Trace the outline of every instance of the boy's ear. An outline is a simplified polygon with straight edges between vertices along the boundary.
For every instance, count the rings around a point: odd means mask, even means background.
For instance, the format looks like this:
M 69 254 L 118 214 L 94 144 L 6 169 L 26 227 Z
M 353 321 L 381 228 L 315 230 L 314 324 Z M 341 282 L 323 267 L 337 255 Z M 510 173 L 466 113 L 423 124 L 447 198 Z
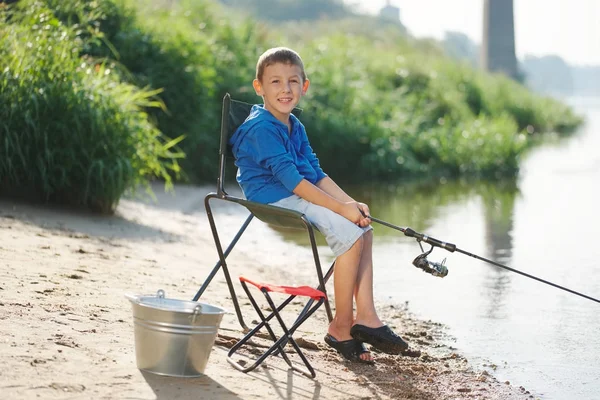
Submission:
M 309 79 L 306 79 L 303 84 L 302 91 L 302 95 L 305 95 L 308 90 L 310 83 Z
M 262 86 L 261 82 L 257 79 L 254 79 L 253 82 L 253 87 L 255 91 L 258 96 L 262 96 L 263 95 L 262 90 Z

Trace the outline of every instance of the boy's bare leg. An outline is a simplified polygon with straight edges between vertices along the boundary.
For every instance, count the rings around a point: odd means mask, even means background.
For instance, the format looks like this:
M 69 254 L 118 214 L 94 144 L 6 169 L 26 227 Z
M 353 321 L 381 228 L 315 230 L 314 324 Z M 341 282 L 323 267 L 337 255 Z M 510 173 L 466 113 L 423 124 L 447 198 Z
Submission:
M 337 258 L 335 263 L 334 276 L 334 282 L 335 304 L 336 312 L 333 320 L 329 326 L 328 333 L 339 341 L 351 340 L 350 329 L 354 323 L 353 306 L 353 300 L 359 267 L 364 244 L 364 238 L 360 237 L 348 251 Z M 366 360 L 372 360 L 371 353 L 365 353 L 360 355 L 361 359 Z
M 348 251 L 336 258 L 334 273 L 335 316 L 329 327 L 329 333 L 340 341 L 352 339 L 350 331 L 354 319 L 353 312 L 353 299 L 357 276 L 358 269 L 360 262 L 363 244 L 363 239 L 360 237 Z
M 373 235 L 372 230 L 363 235 L 363 249 L 357 275 L 355 293 L 357 314 L 354 324 L 365 326 L 369 328 L 379 328 L 385 326 L 377 314 L 374 306 L 373 289 L 372 241 Z M 399 354 L 409 346 L 401 337 L 396 334 L 388 327 L 384 328 L 377 334 L 372 334 L 364 333 L 366 328 L 359 327 L 353 334 L 358 338 L 367 342 L 382 351 L 391 354 Z
M 363 235 L 363 245 L 360 262 L 358 268 L 355 288 L 356 310 L 357 311 L 354 323 L 363 325 L 374 328 L 379 327 L 383 325 L 376 312 L 374 304 L 373 285 L 373 269 L 372 254 L 373 232 L 372 229 Z

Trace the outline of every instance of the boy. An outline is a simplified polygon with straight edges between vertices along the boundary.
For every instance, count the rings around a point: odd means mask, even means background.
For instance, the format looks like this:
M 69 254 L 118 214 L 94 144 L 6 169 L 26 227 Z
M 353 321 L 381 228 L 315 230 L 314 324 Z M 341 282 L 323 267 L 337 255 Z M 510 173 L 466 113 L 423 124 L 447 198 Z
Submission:
M 303 62 L 297 53 L 287 48 L 273 48 L 262 54 L 258 61 L 253 86 L 257 94 L 263 98 L 264 104 L 254 106 L 248 118 L 238 129 L 230 140 L 238 169 L 237 180 L 248 200 L 269 204 L 302 212 L 308 219 L 325 237 L 336 257 L 334 273 L 335 315 L 324 341 L 349 360 L 372 364 L 374 359 L 363 343 L 369 343 L 378 350 L 391 354 L 399 354 L 408 348 L 407 344 L 378 318 L 374 305 L 373 292 L 372 241 L 373 236 L 370 224 L 368 206 L 351 198 L 329 177 L 324 173 L 308 141 L 304 127 L 296 117 L 291 113 L 308 90 L 310 83 L 305 73 Z M 353 296 L 356 301 L 356 315 L 353 314 Z

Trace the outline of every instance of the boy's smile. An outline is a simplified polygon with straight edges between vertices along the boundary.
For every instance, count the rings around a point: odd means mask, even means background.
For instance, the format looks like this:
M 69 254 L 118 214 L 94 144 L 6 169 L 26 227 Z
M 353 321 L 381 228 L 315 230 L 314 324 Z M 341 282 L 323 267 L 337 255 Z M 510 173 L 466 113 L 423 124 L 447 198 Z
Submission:
M 265 67 L 261 81 L 255 79 L 253 85 L 257 95 L 262 96 L 264 101 L 264 107 L 280 121 L 288 125 L 290 113 L 299 102 L 301 97 L 305 94 L 309 86 L 308 78 L 303 82 L 301 68 L 297 65 L 285 63 L 275 63 Z

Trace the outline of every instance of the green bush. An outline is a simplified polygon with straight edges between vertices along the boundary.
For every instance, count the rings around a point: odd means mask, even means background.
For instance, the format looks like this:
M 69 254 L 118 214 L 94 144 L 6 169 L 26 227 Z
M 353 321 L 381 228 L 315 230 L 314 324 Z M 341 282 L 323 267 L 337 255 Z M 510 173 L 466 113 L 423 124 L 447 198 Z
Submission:
M 362 26 L 352 16 L 344 20 L 260 25 L 206 0 L 159 1 L 155 0 L 39 0 L 49 8 L 42 11 L 53 23 L 34 23 L 27 5 L 19 8 L 22 21 L 2 24 L 8 39 L 1 44 L 9 66 L 2 78 L 2 101 L 11 106 L 1 109 L 4 135 L 32 153 L 25 158 L 16 153 L 1 166 L 0 175 L 4 187 L 25 184 L 49 197 L 73 193 L 61 187 L 63 169 L 89 171 L 93 162 L 97 180 L 103 182 L 114 176 L 125 176 L 116 190 L 101 188 L 99 183 L 86 184 L 80 202 L 92 204 L 104 189 L 113 205 L 124 188 L 151 175 L 179 179 L 179 168 L 168 147 L 184 134 L 185 138 L 179 145 L 187 157 L 180 161 L 185 177 L 195 182 L 213 180 L 217 174 L 217 154 L 222 96 L 228 92 L 241 101 L 260 102 L 251 87 L 257 57 L 269 47 L 286 45 L 298 50 L 304 59 L 312 86 L 301 105 L 305 110 L 301 118 L 325 170 L 337 180 L 357 182 L 372 179 L 393 179 L 432 175 L 451 177 L 469 175 L 492 177 L 517 173 L 519 156 L 530 143 L 530 132 L 570 132 L 582 122 L 569 108 L 553 100 L 540 97 L 504 77 L 486 74 L 445 58 L 436 41 L 410 39 L 401 27 L 387 26 L 385 36 L 368 27 L 380 24 L 375 17 Z M 53 154 L 58 143 L 67 141 L 47 133 L 56 131 L 80 137 L 81 144 L 106 143 L 84 160 L 70 156 L 74 151 L 45 159 L 43 169 L 30 176 L 23 166 L 38 162 L 32 152 Z M 9 30 L 7 26 L 37 26 L 36 30 Z M 41 50 L 37 59 L 32 55 L 27 43 Z M 29 0 L 21 0 L 24 5 L 39 4 Z M 90 198 L 90 187 L 99 188 Z M 73 175 L 82 181 L 89 175 Z M 78 185 L 72 179 L 65 188 Z M 53 78 L 66 73 L 64 80 Z M 55 35 L 67 35 L 61 41 Z
M 567 108 L 552 100 L 536 97 L 521 86 L 501 77 L 489 77 L 467 66 L 450 62 L 435 55 L 425 55 L 415 50 L 407 50 L 402 42 L 398 47 L 406 50 L 401 57 L 387 47 L 370 47 L 366 39 L 337 35 L 314 41 L 303 47 L 299 44 L 302 54 L 307 54 L 308 74 L 312 82 L 308 97 L 304 104 L 308 104 L 304 119 L 316 152 L 328 155 L 322 158 L 322 165 L 337 179 L 352 181 L 374 179 L 395 179 L 419 176 L 439 176 L 454 177 L 466 175 L 494 178 L 518 172 L 518 158 L 528 145 L 526 131 L 531 129 L 547 131 L 562 129 L 558 121 L 572 129 L 580 122 Z M 545 110 L 554 110 L 556 116 L 550 117 Z M 509 89 L 511 96 L 501 95 Z M 347 168 L 348 162 L 356 168 Z M 487 91 L 499 92 L 494 96 Z
M 247 98 L 252 78 L 251 69 L 239 67 L 255 64 L 256 50 L 260 41 L 260 32 L 253 23 L 243 22 L 233 25 L 227 23 L 215 13 L 215 7 L 209 2 L 183 0 L 168 6 L 152 1 L 136 1 L 110 0 L 87 2 L 80 0 L 44 0 L 52 7 L 61 11 L 59 15 L 64 23 L 88 32 L 96 40 L 87 40 L 87 46 L 82 47 L 82 54 L 98 60 L 109 59 L 117 63 L 121 78 L 136 86 L 163 90 L 159 96 L 165 106 L 165 110 L 155 108 L 146 110 L 158 129 L 167 137 L 176 138 L 185 135 L 185 140 L 179 145 L 187 157 L 180 162 L 187 178 L 196 181 L 216 177 L 218 162 L 218 139 L 221 114 L 221 99 L 226 92 L 230 92 L 237 98 Z
M 178 159 L 182 154 L 170 150 L 177 141 L 165 141 L 162 135 L 149 121 L 142 109 L 161 106 L 154 98 L 156 91 L 143 90 L 120 81 L 109 65 L 96 63 L 92 60 L 78 57 L 85 42 L 76 30 L 63 26 L 53 13 L 39 2 L 24 1 L 6 18 L 10 23 L 0 22 L 2 71 L 0 80 L 0 189 L 5 193 L 88 207 L 105 212 L 110 212 L 127 189 L 146 183 L 148 178 L 158 176 L 170 183 L 170 173 L 179 173 Z

